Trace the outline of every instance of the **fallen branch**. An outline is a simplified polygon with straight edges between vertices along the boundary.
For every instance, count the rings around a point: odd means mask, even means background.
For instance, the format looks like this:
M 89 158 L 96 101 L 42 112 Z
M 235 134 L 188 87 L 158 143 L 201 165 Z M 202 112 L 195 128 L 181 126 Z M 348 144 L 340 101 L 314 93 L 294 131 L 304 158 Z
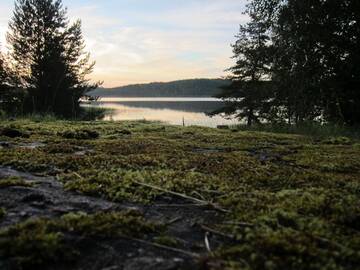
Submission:
M 251 228 L 255 227 L 255 225 L 251 223 L 244 222 L 228 221 L 227 222 L 223 222 L 223 224 L 228 225 L 232 225 L 240 227 L 247 227 Z
M 217 210 L 221 212 L 228 213 L 229 211 L 220 207 L 217 205 L 207 201 L 202 200 L 189 196 L 188 195 L 164 189 L 160 187 L 152 185 L 146 183 L 136 182 L 138 181 L 133 181 L 133 183 L 146 187 L 167 193 L 185 199 L 193 201 L 201 205 L 208 206 L 210 206 Z

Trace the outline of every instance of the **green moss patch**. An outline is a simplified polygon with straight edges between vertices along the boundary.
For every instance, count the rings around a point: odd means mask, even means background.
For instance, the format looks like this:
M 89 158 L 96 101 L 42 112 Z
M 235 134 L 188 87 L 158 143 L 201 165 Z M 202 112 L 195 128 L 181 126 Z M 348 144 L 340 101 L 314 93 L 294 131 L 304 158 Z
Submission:
M 6 214 L 6 210 L 4 208 L 0 208 L 0 219 L 4 217 Z
M 22 179 L 18 177 L 10 177 L 8 178 L 0 179 L 0 189 L 3 188 L 11 187 L 16 186 L 29 187 L 33 186 L 33 184 Z
M 112 238 L 121 237 L 136 237 L 141 238 L 145 235 L 151 233 L 161 230 L 161 226 L 147 221 L 137 213 L 132 211 L 123 212 L 100 213 L 89 215 L 78 213 L 72 213 L 55 220 L 43 219 L 31 220 L 15 225 L 0 232 L 0 258 L 16 269 L 35 269 L 32 267 L 45 267 L 56 263 L 65 264 L 75 260 L 80 251 L 78 250 L 72 240 L 82 241 L 90 237 L 108 237 Z

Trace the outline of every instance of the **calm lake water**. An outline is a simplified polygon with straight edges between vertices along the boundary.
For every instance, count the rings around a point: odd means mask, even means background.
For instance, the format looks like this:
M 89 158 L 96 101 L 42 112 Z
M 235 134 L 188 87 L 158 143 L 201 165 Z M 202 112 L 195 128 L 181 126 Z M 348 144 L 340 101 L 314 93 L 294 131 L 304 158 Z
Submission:
M 223 101 L 213 98 L 101 98 L 100 101 L 92 103 L 90 106 L 113 109 L 111 115 L 107 116 L 105 120 L 112 120 L 116 121 L 125 120 L 141 120 L 160 121 L 175 125 L 183 125 L 183 121 L 186 126 L 195 125 L 213 127 L 220 125 L 232 125 L 240 123 L 236 120 L 229 120 L 219 116 L 211 117 L 207 116 L 205 113 L 213 111 L 223 106 Z

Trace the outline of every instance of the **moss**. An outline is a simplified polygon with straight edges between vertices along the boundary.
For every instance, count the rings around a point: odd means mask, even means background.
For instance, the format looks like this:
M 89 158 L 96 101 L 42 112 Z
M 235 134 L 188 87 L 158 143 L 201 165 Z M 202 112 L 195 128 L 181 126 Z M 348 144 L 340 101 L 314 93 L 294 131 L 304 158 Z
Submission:
M 55 228 L 59 228 L 65 230 L 70 230 L 84 236 L 91 236 L 114 237 L 118 236 L 133 237 L 141 237 L 146 234 L 155 232 L 158 230 L 162 230 L 162 225 L 146 221 L 140 214 L 134 211 L 126 211 L 124 212 L 100 213 L 91 215 L 70 213 L 62 217 L 61 220 L 53 225 Z
M 0 179 L 0 189 L 3 188 L 11 187 L 16 186 L 29 187 L 33 186 L 33 183 L 29 182 L 28 182 L 24 180 L 19 177 L 10 177 L 8 178 Z
M 37 123 L 25 119 L 14 122 L 16 126 L 31 132 L 31 139 L 46 142 L 47 146 L 36 149 L 0 148 L 0 165 L 46 174 L 56 174 L 68 190 L 116 201 L 137 202 L 150 204 L 165 195 L 169 197 L 165 189 L 217 204 L 230 211 L 223 217 L 224 221 L 211 226 L 224 234 L 235 235 L 238 242 L 226 244 L 209 258 L 211 265 L 221 265 L 220 269 L 353 269 L 359 261 L 360 232 L 360 150 L 358 140 L 338 137 L 320 140 L 311 136 L 282 134 L 266 132 L 222 130 L 198 127 L 178 127 L 143 121 L 137 122 L 76 122 L 62 121 Z M 75 217 L 74 227 L 83 228 L 78 232 L 97 235 L 100 231 L 90 229 L 104 226 L 105 231 L 112 231 L 110 219 L 100 226 Z M 90 140 L 77 134 L 85 129 L 99 133 L 98 140 Z M 79 146 L 94 150 L 91 154 L 82 156 L 73 155 Z M 155 240 L 167 245 L 172 243 L 161 237 Z M 138 183 L 161 187 L 163 191 L 144 186 Z M 61 137 L 65 130 L 69 132 L 70 136 Z M 19 142 L 27 142 L 26 138 L 19 137 Z M 73 220 L 71 215 L 62 220 L 68 219 Z
M 347 137 L 331 137 L 323 141 L 324 144 L 335 145 L 349 145 L 351 144 L 351 140 Z
M 132 211 L 125 212 L 98 213 L 90 215 L 79 213 L 70 213 L 56 220 L 44 219 L 30 220 L 13 226 L 4 230 L 0 231 L 0 258 L 8 264 L 14 269 L 34 269 L 34 267 L 45 267 L 55 263 L 65 265 L 76 259 L 79 252 L 71 239 L 77 234 L 78 241 L 85 241 L 86 238 L 93 237 L 108 237 L 112 238 L 119 237 L 142 237 L 147 234 L 155 232 L 162 229 L 162 226 L 147 221 L 137 213 Z
M 6 210 L 4 208 L 0 208 L 0 219 L 2 219 L 6 214 Z
M 179 241 L 176 238 L 164 235 L 165 236 L 159 236 L 154 238 L 154 242 L 161 245 L 172 247 L 177 247 L 179 245 Z
M 69 130 L 62 132 L 59 133 L 60 136 L 67 139 L 76 139 L 81 140 L 96 139 L 99 137 L 99 133 L 93 130 L 87 129 L 82 129 L 80 130 Z
M 30 221 L 16 225 L 6 230 L 0 232 L 0 258 L 8 267 L 4 268 L 15 269 L 32 269 L 39 267 L 45 266 L 51 263 L 58 263 L 68 259 L 72 255 L 69 249 L 65 248 L 63 238 L 64 237 L 62 233 L 49 231 L 48 222 L 41 220 L 36 221 Z

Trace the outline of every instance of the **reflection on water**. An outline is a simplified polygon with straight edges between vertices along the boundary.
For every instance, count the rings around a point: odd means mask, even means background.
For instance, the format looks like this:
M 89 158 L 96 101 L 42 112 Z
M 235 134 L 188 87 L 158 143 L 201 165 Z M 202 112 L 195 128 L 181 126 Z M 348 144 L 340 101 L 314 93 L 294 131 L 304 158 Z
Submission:
M 235 120 L 231 120 L 225 119 L 219 116 L 210 117 L 205 114 L 219 108 L 223 105 L 222 101 L 212 98 L 102 98 L 100 102 L 93 103 L 91 106 L 95 106 L 112 109 L 112 113 L 104 120 L 113 120 L 117 121 L 122 120 L 140 120 L 144 119 L 152 121 L 161 121 L 176 125 L 183 125 L 183 121 L 187 126 L 192 125 L 196 125 L 214 127 L 221 125 L 233 125 L 239 123 Z

